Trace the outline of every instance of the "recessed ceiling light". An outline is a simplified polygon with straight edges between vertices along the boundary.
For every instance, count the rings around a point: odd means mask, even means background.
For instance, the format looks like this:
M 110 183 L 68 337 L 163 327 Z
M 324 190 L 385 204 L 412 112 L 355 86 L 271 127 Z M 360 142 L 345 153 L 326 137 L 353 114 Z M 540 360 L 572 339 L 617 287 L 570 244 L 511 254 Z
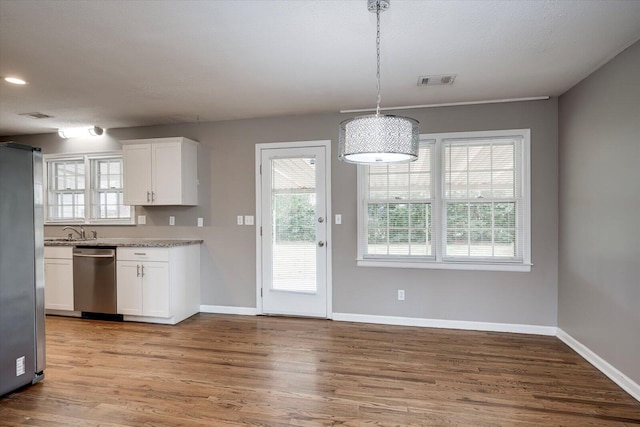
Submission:
M 4 79 L 6 82 L 18 85 L 25 85 L 28 83 L 24 80 L 16 77 L 7 76 L 9 77 L 4 77 Z

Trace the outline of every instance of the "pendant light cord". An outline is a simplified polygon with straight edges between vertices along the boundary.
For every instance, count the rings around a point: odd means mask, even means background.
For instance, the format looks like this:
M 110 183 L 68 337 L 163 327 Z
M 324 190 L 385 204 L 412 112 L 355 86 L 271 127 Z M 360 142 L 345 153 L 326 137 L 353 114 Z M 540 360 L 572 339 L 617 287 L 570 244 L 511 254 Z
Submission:
M 376 44 L 377 60 L 377 99 L 376 116 L 380 115 L 381 92 L 380 83 L 380 1 L 378 0 L 376 3 L 377 28 Z

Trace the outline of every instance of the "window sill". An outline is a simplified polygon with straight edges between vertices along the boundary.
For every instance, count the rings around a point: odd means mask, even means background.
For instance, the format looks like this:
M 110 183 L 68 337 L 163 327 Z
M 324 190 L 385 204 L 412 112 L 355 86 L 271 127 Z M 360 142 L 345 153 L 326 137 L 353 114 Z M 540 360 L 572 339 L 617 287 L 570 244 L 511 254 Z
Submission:
M 120 222 L 98 221 L 51 221 L 45 221 L 44 224 L 46 226 L 104 226 L 134 226 L 137 224 L 134 222 L 127 221 L 125 222 Z
M 533 264 L 524 264 L 520 263 L 516 264 L 502 263 L 440 262 L 430 261 L 413 261 L 401 260 L 403 261 L 387 260 L 357 259 L 357 266 L 362 267 L 375 267 L 398 268 L 432 269 L 447 270 L 487 271 L 522 272 L 530 272 Z

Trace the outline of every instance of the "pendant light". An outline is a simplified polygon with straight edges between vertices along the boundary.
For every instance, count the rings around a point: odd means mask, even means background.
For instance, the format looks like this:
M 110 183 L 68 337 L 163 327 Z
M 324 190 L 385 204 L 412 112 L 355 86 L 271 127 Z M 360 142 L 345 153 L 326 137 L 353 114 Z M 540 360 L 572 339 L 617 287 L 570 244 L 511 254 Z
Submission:
M 375 114 L 359 116 L 340 122 L 339 139 L 339 159 L 346 162 L 367 164 L 414 161 L 418 158 L 419 132 L 419 122 L 411 118 L 392 115 L 380 115 L 380 13 L 390 8 L 390 0 L 368 0 L 368 11 L 376 13 L 377 21 L 376 49 L 377 55 L 377 105 Z

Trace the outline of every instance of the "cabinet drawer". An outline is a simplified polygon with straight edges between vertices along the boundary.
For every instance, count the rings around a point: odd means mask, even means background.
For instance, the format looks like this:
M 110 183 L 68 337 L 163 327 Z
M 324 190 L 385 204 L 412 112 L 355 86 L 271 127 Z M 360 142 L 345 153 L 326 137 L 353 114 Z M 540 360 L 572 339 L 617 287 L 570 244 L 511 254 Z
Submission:
M 62 247 L 44 246 L 44 258 L 67 259 L 72 259 L 73 247 Z
M 169 261 L 169 249 L 161 248 L 135 247 L 119 247 L 117 250 L 117 260 L 144 261 Z

